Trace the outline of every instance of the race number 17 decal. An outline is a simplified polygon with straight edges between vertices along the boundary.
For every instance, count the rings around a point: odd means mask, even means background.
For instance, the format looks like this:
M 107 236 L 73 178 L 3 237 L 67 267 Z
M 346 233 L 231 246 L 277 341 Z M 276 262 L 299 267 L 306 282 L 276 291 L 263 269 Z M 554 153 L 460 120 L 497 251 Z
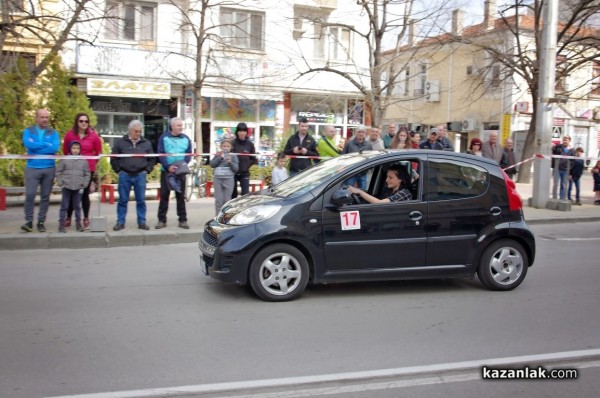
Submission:
M 359 211 L 347 211 L 340 213 L 341 221 L 341 230 L 355 230 L 361 228 Z

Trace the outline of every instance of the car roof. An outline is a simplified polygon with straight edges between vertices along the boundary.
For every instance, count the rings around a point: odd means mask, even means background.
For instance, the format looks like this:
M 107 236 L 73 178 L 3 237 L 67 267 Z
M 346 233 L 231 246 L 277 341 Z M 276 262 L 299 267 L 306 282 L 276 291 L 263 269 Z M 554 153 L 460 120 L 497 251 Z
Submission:
M 393 157 L 399 154 L 406 154 L 412 156 L 424 155 L 440 157 L 446 157 L 458 159 L 481 161 L 490 165 L 499 167 L 499 164 L 495 160 L 469 154 L 457 152 L 423 149 L 385 149 L 381 150 L 374 150 L 357 152 L 341 155 L 349 157 L 353 156 L 362 157 L 366 160 L 373 160 L 379 158 L 384 159 L 387 157 Z

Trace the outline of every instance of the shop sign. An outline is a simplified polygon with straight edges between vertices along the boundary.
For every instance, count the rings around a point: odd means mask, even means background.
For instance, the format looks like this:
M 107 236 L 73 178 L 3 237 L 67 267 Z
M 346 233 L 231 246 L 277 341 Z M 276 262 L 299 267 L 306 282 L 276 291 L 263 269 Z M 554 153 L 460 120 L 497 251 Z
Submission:
M 126 80 L 110 79 L 88 78 L 87 83 L 87 95 L 108 96 L 118 97 L 139 98 L 166 99 L 170 98 L 170 83 L 150 82 Z
M 303 117 L 307 118 L 309 122 L 318 123 L 334 123 L 335 119 L 335 113 L 325 113 L 306 111 L 299 111 L 297 115 L 299 119 Z
M 502 132 L 501 142 L 504 143 L 511 135 L 511 125 L 512 115 L 509 113 L 505 114 L 503 114 L 502 119 L 501 134 Z

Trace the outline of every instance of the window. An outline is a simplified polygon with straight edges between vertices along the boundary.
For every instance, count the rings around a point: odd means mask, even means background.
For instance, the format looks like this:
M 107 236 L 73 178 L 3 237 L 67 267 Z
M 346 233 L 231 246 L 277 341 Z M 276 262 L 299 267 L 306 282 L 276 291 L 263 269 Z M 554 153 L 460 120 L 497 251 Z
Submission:
M 485 192 L 489 184 L 489 174 L 484 168 L 474 165 L 455 161 L 430 159 L 428 173 L 428 183 L 429 201 L 433 201 L 468 198 L 478 196 Z
M 11 70 L 17 66 L 17 62 L 20 60 L 23 62 L 25 67 L 31 72 L 35 69 L 36 65 L 36 56 L 35 54 L 19 52 L 14 52 L 2 51 L 2 55 L 0 65 L 0 71 L 7 72 Z
M 5 9 L 10 13 L 14 13 L 23 12 L 24 10 L 23 4 L 23 0 L 2 0 L 0 3 L 1 7 L 1 11 L 4 11 Z
M 496 64 L 497 65 L 492 65 L 490 73 L 490 87 L 494 88 L 498 88 L 500 86 L 501 76 L 501 70 L 500 65 Z
M 414 94 L 415 96 L 422 95 L 424 94 L 425 84 L 426 84 L 427 72 L 427 65 L 423 63 L 420 63 L 417 67 L 417 74 L 415 77 L 415 85 Z
M 107 1 L 107 15 L 108 17 L 105 28 L 105 39 L 133 41 L 140 41 L 155 42 L 155 27 L 156 3 L 129 2 Z
M 592 65 L 592 85 L 591 94 L 594 95 L 599 95 L 600 97 L 600 62 L 594 61 Z
M 326 59 L 343 61 L 347 61 L 351 55 L 351 35 L 349 29 L 340 27 L 323 27 L 321 24 L 315 23 L 314 27 L 315 31 L 315 58 L 322 59 Z
M 246 11 L 221 8 L 220 18 L 221 28 L 221 35 L 225 43 L 237 47 L 255 50 L 264 50 L 264 13 Z

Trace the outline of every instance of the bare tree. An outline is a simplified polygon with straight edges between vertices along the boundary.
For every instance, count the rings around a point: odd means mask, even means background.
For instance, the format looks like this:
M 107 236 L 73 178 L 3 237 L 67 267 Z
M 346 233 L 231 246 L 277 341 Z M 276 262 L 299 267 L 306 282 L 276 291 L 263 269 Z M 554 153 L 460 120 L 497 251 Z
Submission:
M 255 21 L 250 10 L 259 10 L 260 2 L 240 0 L 200 0 L 184 2 L 176 0 L 170 0 L 170 4 L 177 8 L 181 16 L 181 28 L 189 39 L 183 51 L 175 51 L 170 54 L 176 57 L 183 57 L 193 65 L 192 72 L 179 73 L 173 77 L 192 87 L 196 104 L 193 109 L 194 127 L 194 136 L 198 153 L 204 152 L 201 120 L 203 110 L 201 104 L 203 89 L 215 87 L 222 91 L 228 91 L 239 97 L 242 88 L 259 87 L 269 79 L 281 72 L 276 68 L 269 72 L 261 71 L 258 77 L 254 72 L 263 59 L 261 55 L 251 54 L 248 49 L 263 51 L 265 46 L 263 34 L 263 21 Z
M 340 58 L 334 59 L 331 54 L 324 54 L 323 60 L 307 54 L 303 54 L 304 63 L 299 72 L 300 76 L 323 72 L 333 73 L 349 81 L 364 97 L 371 111 L 372 125 L 380 125 L 387 109 L 398 98 L 392 95 L 399 76 L 418 53 L 421 57 L 423 49 L 410 49 L 415 33 L 412 29 L 422 21 L 420 36 L 436 35 L 443 27 L 446 4 L 417 7 L 416 0 L 357 0 L 354 6 L 348 6 L 347 12 L 359 16 L 358 23 L 351 24 L 337 22 L 341 19 L 329 20 L 328 15 L 302 15 L 296 16 L 309 20 L 321 30 L 321 36 L 316 37 L 315 41 L 322 41 L 324 37 L 330 41 L 330 45 L 342 49 L 345 53 L 346 62 L 340 63 Z M 353 50 L 349 45 L 350 41 L 344 42 L 338 34 L 331 34 L 342 28 L 353 33 L 355 45 Z M 386 47 L 386 38 L 394 36 L 391 50 Z M 435 52 L 435 43 L 430 42 L 427 51 Z
M 472 46 L 476 49 L 485 53 L 491 61 L 486 68 L 494 64 L 502 66 L 498 73 L 498 78 L 518 89 L 524 87 L 531 96 L 533 105 L 530 125 L 526 137 L 522 157 L 530 158 L 536 149 L 536 117 L 538 110 L 537 102 L 539 91 L 541 36 L 543 23 L 542 16 L 543 0 L 526 1 L 522 0 L 515 0 L 499 9 L 499 20 L 491 22 L 495 36 L 482 41 L 481 37 L 465 36 L 457 36 L 452 39 Z M 600 53 L 597 49 L 600 45 L 600 0 L 564 0 L 561 5 L 557 38 L 557 58 L 556 93 L 572 101 L 586 99 L 590 92 L 592 74 L 587 78 L 580 79 L 570 78 L 568 87 L 565 83 L 565 79 L 578 75 L 581 70 L 590 66 L 592 62 L 600 62 Z M 529 182 L 531 175 L 530 168 L 521 168 L 519 175 L 519 182 Z
M 40 44 L 46 49 L 40 62 L 33 67 L 31 73 L 31 83 L 37 79 L 47 68 L 52 59 L 58 55 L 66 43 L 71 40 L 88 41 L 77 35 L 76 26 L 104 18 L 103 14 L 98 12 L 100 2 L 96 0 L 63 0 L 49 4 L 44 4 L 50 2 L 36 1 L 0 0 L 2 4 L 0 27 L 0 46 L 3 52 L 9 54 L 15 49 L 26 48 Z M 9 57 L 4 57 L 0 66 L 1 71 L 8 65 L 2 65 L 10 61 Z

